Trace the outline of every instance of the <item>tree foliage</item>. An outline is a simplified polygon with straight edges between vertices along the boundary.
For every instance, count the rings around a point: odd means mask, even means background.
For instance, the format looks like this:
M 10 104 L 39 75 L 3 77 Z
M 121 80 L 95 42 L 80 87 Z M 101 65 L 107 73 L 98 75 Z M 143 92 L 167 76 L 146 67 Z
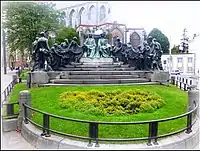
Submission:
M 163 52 L 164 53 L 169 53 L 169 48 L 170 44 L 168 39 L 167 36 L 164 35 L 159 29 L 155 28 L 152 30 L 151 31 L 148 36 L 152 36 L 152 37 L 157 39 L 157 40 L 161 45 Z
M 22 54 L 26 53 L 31 54 L 32 54 L 32 44 L 35 39 L 39 34 L 41 31 L 50 32 L 48 31 L 55 32 L 59 29 L 61 23 L 60 22 L 64 17 L 64 13 L 59 11 L 55 9 L 55 4 L 49 3 L 27 2 L 7 2 L 3 9 L 3 14 L 4 20 L 3 25 L 6 31 L 6 34 L 7 42 L 10 52 L 16 52 L 17 50 Z
M 175 44 L 171 50 L 171 54 L 178 54 L 179 52 L 179 45 L 176 46 Z
M 64 27 L 62 27 L 58 33 L 56 37 L 56 38 L 55 42 L 59 44 L 63 42 L 65 40 L 63 39 L 68 39 L 68 40 L 70 43 L 72 39 L 74 39 L 72 38 L 76 36 L 78 39 L 78 43 L 80 43 L 79 37 L 78 34 L 74 28 Z

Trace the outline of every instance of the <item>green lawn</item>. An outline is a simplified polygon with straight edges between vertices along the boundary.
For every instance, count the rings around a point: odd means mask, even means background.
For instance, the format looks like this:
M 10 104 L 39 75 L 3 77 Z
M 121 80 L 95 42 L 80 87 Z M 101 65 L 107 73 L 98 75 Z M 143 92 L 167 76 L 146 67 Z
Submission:
M 158 119 L 170 117 L 182 114 L 186 112 L 188 95 L 187 93 L 179 89 L 174 86 L 170 85 L 170 87 L 159 85 L 128 85 L 126 86 L 80 86 L 58 87 L 49 87 L 31 88 L 30 90 L 32 102 L 31 103 L 34 108 L 50 113 L 57 115 L 79 119 L 102 121 L 139 121 Z M 85 114 L 77 111 L 73 111 L 62 109 L 59 105 L 59 97 L 62 92 L 71 91 L 88 91 L 92 89 L 94 89 L 103 91 L 107 91 L 119 89 L 125 90 L 134 89 L 140 89 L 144 91 L 147 90 L 157 94 L 164 100 L 166 104 L 152 113 L 143 113 L 131 115 L 123 116 L 96 116 L 89 114 Z M 99 138 L 127 138 L 148 137 L 148 125 L 146 124 L 144 125 L 99 125 Z M 50 125 L 51 129 L 52 129 L 70 134 L 82 136 L 88 136 L 88 124 L 72 122 L 51 118 L 50 121 Z M 158 133 L 159 135 L 175 131 L 182 128 L 186 126 L 186 117 L 176 120 L 160 123 L 159 122 L 158 129 Z M 27 90 L 26 85 L 22 84 L 17 84 L 14 89 L 10 98 L 10 102 L 16 102 L 18 98 L 18 93 L 22 90 Z M 42 115 L 34 112 L 32 119 L 37 123 L 42 124 Z

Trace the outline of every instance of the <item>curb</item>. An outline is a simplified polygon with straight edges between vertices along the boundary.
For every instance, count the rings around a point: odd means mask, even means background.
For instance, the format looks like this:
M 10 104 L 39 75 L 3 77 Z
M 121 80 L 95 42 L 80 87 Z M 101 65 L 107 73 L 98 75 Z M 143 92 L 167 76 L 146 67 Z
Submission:
M 174 136 L 165 138 L 161 140 L 158 141 L 159 145 L 155 145 L 149 146 L 148 147 L 146 143 L 134 144 L 100 144 L 100 147 L 94 147 L 94 143 L 92 147 L 87 146 L 88 142 L 73 140 L 66 138 L 65 138 L 51 134 L 51 137 L 47 137 L 41 136 L 39 135 L 43 132 L 42 131 L 38 129 L 33 125 L 29 122 L 29 124 L 25 124 L 23 121 L 22 128 L 22 135 L 28 142 L 34 146 L 39 149 L 125 149 L 123 148 L 130 149 L 192 149 L 196 147 L 194 146 L 197 146 L 199 142 L 199 120 L 197 120 L 195 124 L 194 124 L 192 128 L 192 132 L 189 134 L 185 134 L 184 132 Z

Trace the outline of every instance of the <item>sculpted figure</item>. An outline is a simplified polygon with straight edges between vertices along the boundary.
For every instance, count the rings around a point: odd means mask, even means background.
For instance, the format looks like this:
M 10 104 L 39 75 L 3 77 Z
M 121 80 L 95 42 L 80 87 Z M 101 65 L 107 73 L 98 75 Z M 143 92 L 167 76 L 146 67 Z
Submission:
M 51 55 L 49 46 L 48 45 L 48 39 L 46 38 L 46 34 L 43 32 L 40 33 L 40 38 L 38 38 L 37 45 L 36 43 L 35 41 L 35 45 L 36 44 L 34 47 L 35 48 L 34 51 L 34 55 L 33 53 L 35 63 L 33 67 L 34 72 L 36 70 L 52 70 L 51 65 L 50 67 L 51 62 L 50 55 Z
M 155 53 L 153 59 L 153 69 L 162 70 L 163 70 L 161 59 L 161 57 L 163 53 L 160 43 L 155 39 Z
M 105 33 L 103 33 L 102 32 L 101 37 L 98 41 L 98 44 L 97 51 L 99 51 L 100 57 L 104 57 L 105 58 L 110 56 L 110 49 L 111 47 L 108 43 L 108 41 L 105 37 Z
M 89 34 L 89 36 L 84 43 L 84 44 L 87 48 L 86 55 L 86 57 L 95 58 L 96 56 L 96 45 L 95 40 L 92 36 L 92 34 Z
M 69 48 L 69 54 L 70 58 L 69 62 L 71 63 L 72 62 L 78 63 L 83 55 L 84 52 L 82 47 L 78 45 L 77 40 L 78 40 L 77 37 L 73 37 L 73 39 L 69 45 L 68 50 Z
M 64 39 L 64 43 L 63 41 L 60 46 L 64 49 L 67 49 L 69 45 L 69 43 L 68 39 Z
M 119 37 L 117 37 L 114 43 L 113 51 L 112 52 L 112 56 L 114 57 L 114 61 L 119 62 L 117 61 L 122 61 L 123 63 L 123 55 L 122 57 L 123 53 L 122 55 L 124 48 L 123 50 L 124 46 L 121 42 Z
M 151 50 L 147 42 L 145 40 L 143 44 L 144 46 L 144 50 L 143 54 L 144 58 L 144 69 L 146 70 L 150 70 L 151 69 L 152 59 L 152 55 L 154 54 L 151 54 Z
M 59 68 L 63 66 L 63 60 L 69 60 L 69 57 L 61 51 L 60 46 L 56 43 L 51 47 L 50 51 L 51 50 L 52 57 L 52 61 L 51 66 L 53 70 L 59 70 Z
M 128 44 L 127 42 L 127 47 L 125 53 L 125 58 L 127 58 L 127 62 L 131 67 L 135 67 L 136 71 L 138 68 L 139 53 L 137 49 L 136 51 L 132 46 L 130 42 Z
M 140 70 L 144 70 L 145 68 L 145 64 L 143 63 L 145 63 L 144 59 L 145 61 L 144 56 L 144 47 L 143 49 L 141 45 L 139 45 L 138 48 L 138 67 L 137 65 L 139 71 Z

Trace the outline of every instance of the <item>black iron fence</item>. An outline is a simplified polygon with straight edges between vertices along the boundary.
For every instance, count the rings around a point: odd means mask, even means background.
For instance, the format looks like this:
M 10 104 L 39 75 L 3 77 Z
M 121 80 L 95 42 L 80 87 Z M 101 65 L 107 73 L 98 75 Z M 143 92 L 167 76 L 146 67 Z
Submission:
M 13 118 L 17 118 L 19 114 L 18 109 L 19 107 L 16 107 L 15 109 L 15 105 L 18 105 L 19 106 L 19 102 L 16 102 L 12 103 L 4 103 L 3 106 L 3 110 L 5 106 L 6 107 L 4 111 L 6 112 L 4 112 L 2 117 L 5 119 L 5 118 L 8 119 Z
M 18 111 L 15 111 L 20 107 L 16 108 L 13 106 L 18 105 L 20 104 L 18 102 L 12 103 L 6 103 L 7 100 L 11 93 L 13 89 L 15 84 L 17 83 L 16 79 L 12 80 L 11 82 L 5 89 L 1 95 L 2 115 L 3 113 L 2 117 L 5 118 L 14 118 L 18 117 L 19 114 Z
M 195 101 L 194 104 L 194 108 L 188 112 L 180 115 L 168 118 L 156 120 L 143 121 L 129 122 L 108 122 L 94 121 L 84 120 L 69 118 L 51 114 L 31 107 L 24 103 L 23 102 L 24 112 L 24 120 L 25 124 L 31 123 L 36 126 L 42 129 L 42 131 L 41 136 L 50 137 L 50 133 L 53 133 L 65 136 L 80 139 L 87 140 L 89 141 L 88 146 L 92 146 L 92 141 L 95 141 L 95 146 L 98 147 L 99 145 L 99 141 L 134 141 L 147 140 L 147 145 L 152 145 L 152 141 L 154 145 L 158 144 L 158 138 L 161 138 L 177 134 L 184 131 L 188 134 L 192 131 L 192 127 L 195 123 L 197 119 L 196 116 L 198 106 L 197 105 Z M 98 130 L 99 125 L 138 125 L 140 124 L 148 124 L 148 136 L 140 138 L 128 138 L 122 139 L 116 138 L 99 138 L 99 128 Z M 54 118 L 69 121 L 88 124 L 88 137 L 69 134 L 54 130 L 50 127 L 51 118 Z M 179 119 L 185 117 L 186 117 L 187 123 L 184 128 L 181 129 L 174 132 L 169 133 L 161 135 L 158 135 L 159 125 L 159 123 L 175 120 Z M 19 101 L 15 103 L 3 103 L 6 107 L 6 115 L 3 117 L 12 118 L 16 118 L 18 115 L 18 113 L 15 113 L 15 105 L 19 105 Z M 28 115 L 29 110 L 30 111 L 34 111 L 43 115 L 43 121 L 42 125 L 39 124 L 33 121 Z M 180 81 L 176 79 L 171 79 L 172 84 L 179 86 L 181 89 L 188 90 L 188 85 L 182 81 Z M 13 88 L 15 83 L 12 81 L 8 86 L 3 93 L 7 98 L 10 94 Z
M 192 116 L 192 114 L 196 114 L 197 106 L 195 102 L 194 103 L 195 107 L 190 111 L 186 113 L 181 115 L 163 119 L 155 120 L 144 121 L 130 122 L 107 122 L 93 121 L 76 119 L 59 116 L 47 113 L 37 109 L 31 107 L 24 103 L 23 105 L 24 107 L 24 120 L 25 124 L 31 123 L 38 127 L 42 128 L 42 131 L 41 136 L 50 137 L 50 132 L 65 136 L 70 137 L 87 140 L 89 141 L 88 146 L 92 146 L 92 141 L 95 141 L 95 146 L 98 147 L 99 145 L 99 141 L 133 141 L 148 140 L 147 145 L 152 145 L 152 140 L 155 145 L 159 143 L 158 142 L 157 139 L 177 134 L 184 131 L 188 134 L 192 131 L 191 129 L 192 127 L 195 123 L 197 119 L 196 116 Z M 99 131 L 98 126 L 102 124 L 111 125 L 129 125 L 144 124 L 148 124 L 149 126 L 148 131 L 148 135 L 147 137 L 139 138 L 127 138 L 123 139 L 105 138 L 99 138 L 98 135 Z M 69 134 L 68 134 L 51 129 L 50 124 L 51 118 L 54 118 L 63 120 L 76 122 L 88 124 L 88 137 Z M 159 127 L 158 124 L 162 122 L 165 122 L 182 118 L 187 116 L 187 124 L 184 128 L 177 131 L 162 135 L 158 135 L 158 131 Z M 42 114 L 43 118 L 43 124 L 41 125 L 32 121 L 30 117 L 29 119 L 27 112 L 31 110 L 41 114 Z M 191 119 L 194 118 L 194 120 Z
M 14 86 L 16 83 L 16 81 L 15 80 L 11 81 L 11 82 L 6 88 L 1 95 L 1 102 L 4 103 L 7 99 L 9 95 L 10 95 L 12 90 L 13 90 Z

